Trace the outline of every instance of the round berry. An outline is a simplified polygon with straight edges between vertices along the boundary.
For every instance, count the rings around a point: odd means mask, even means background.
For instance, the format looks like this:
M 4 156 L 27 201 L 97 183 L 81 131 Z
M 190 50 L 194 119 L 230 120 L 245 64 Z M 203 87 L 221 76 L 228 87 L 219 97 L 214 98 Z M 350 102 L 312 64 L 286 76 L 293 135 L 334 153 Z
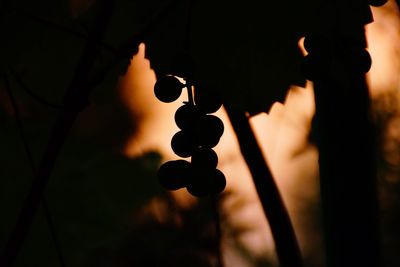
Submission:
M 197 168 L 196 166 L 192 165 L 190 178 L 187 183 L 186 187 L 189 193 L 197 197 L 203 197 L 212 194 L 219 194 L 225 189 L 226 185 L 226 180 L 224 175 L 221 171 L 217 169 L 207 168 Z
M 197 125 L 196 129 L 196 133 L 198 137 L 198 144 L 203 147 L 210 148 L 215 147 L 218 143 L 224 131 L 224 126 L 222 120 L 217 117 L 213 115 L 205 115 L 200 118 Z
M 200 148 L 196 150 L 192 156 L 192 160 L 191 161 L 194 166 L 197 167 L 202 168 L 200 167 L 209 168 L 216 168 L 218 163 L 218 157 L 215 151 L 210 148 Z
M 198 197 L 202 197 L 206 196 L 210 194 L 209 186 L 205 183 L 199 183 L 197 184 L 193 184 L 189 185 L 186 187 L 188 192 L 193 196 Z
M 196 137 L 190 132 L 186 131 L 178 131 L 173 137 L 171 141 L 171 147 L 176 155 L 177 155 L 184 158 L 189 157 L 193 154 L 197 147 Z
M 196 107 L 196 106 L 190 104 L 186 104 L 178 108 L 178 109 L 175 114 L 175 121 L 177 126 L 182 130 L 188 130 L 193 129 L 198 120 L 200 116 L 200 115 Z
M 362 73 L 366 73 L 370 70 L 372 62 L 369 52 L 365 49 L 364 48 L 355 46 L 356 47 L 350 47 L 347 49 L 343 49 L 339 51 L 339 55 L 338 55 L 342 60 L 342 61 L 345 65 L 345 67 L 349 69 L 352 72 Z
M 216 169 L 214 170 L 214 174 L 211 180 L 211 186 L 210 191 L 215 194 L 217 194 L 222 193 L 226 186 L 226 180 L 225 176 L 220 170 Z
M 186 186 L 187 182 L 186 182 L 190 174 L 190 163 L 184 160 L 176 160 L 174 161 L 170 161 L 166 162 L 162 165 L 160 167 L 157 173 L 158 178 L 159 182 L 165 189 L 170 190 L 177 190 Z
M 206 88 L 198 85 L 195 86 L 194 96 L 194 100 L 198 108 L 201 112 L 206 114 L 209 113 L 213 113 L 219 110 L 223 103 L 222 99 L 217 93 L 209 91 L 206 90 Z
M 154 91 L 155 95 L 159 100 L 163 102 L 168 103 L 172 102 L 178 99 L 181 94 L 182 90 L 184 86 L 175 76 L 168 75 L 161 78 L 157 80 L 154 87 Z
M 189 179 L 186 187 L 189 193 L 194 196 L 199 197 L 203 197 L 209 195 L 211 191 L 210 190 L 210 182 L 212 174 L 213 169 L 203 168 L 198 168 L 192 165 L 190 179 Z

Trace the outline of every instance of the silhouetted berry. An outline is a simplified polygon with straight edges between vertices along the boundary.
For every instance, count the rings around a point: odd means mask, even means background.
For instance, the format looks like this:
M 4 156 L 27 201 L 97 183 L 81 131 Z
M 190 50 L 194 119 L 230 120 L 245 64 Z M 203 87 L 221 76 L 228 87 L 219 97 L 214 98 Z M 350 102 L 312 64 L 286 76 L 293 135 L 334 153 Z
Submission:
M 219 194 L 220 193 L 225 189 L 226 185 L 226 180 L 225 176 L 220 170 L 216 169 L 215 171 L 214 169 L 214 174 L 211 180 L 211 186 L 210 191 L 215 194 Z
M 171 146 L 175 154 L 181 157 L 190 157 L 194 152 L 197 147 L 196 139 L 194 135 L 190 132 L 184 131 L 178 131 L 173 137 L 171 141 Z
M 349 71 L 353 72 L 362 73 L 367 73 L 370 69 L 372 62 L 370 55 L 368 51 L 362 47 L 359 47 L 355 46 L 353 47 L 347 47 L 346 49 L 342 49 L 338 51 L 338 56 L 345 65 L 345 67 L 349 69 Z
M 218 157 L 215 151 L 210 148 L 200 148 L 196 150 L 192 156 L 192 158 L 191 163 L 196 167 L 212 168 L 216 168 L 218 163 Z
M 216 194 L 221 193 L 225 189 L 226 185 L 226 180 L 224 174 L 220 171 L 216 169 L 210 168 L 202 168 L 196 167 L 192 165 L 190 179 L 189 179 L 186 187 L 189 193 L 197 197 L 203 197 L 212 194 Z
M 177 160 L 173 161 L 169 161 L 161 165 L 157 173 L 158 178 L 159 182 L 165 189 L 170 190 L 177 190 L 186 186 L 188 178 L 190 174 L 190 163 L 184 160 Z
M 199 146 L 205 147 L 207 148 L 211 148 L 217 145 L 224 131 L 224 126 L 222 121 L 218 117 L 211 115 L 205 115 L 199 119 L 197 126 L 195 131 L 198 137 L 198 142 Z
M 192 195 L 196 197 L 203 197 L 209 195 L 210 193 L 209 185 L 200 183 L 196 184 L 189 185 L 186 187 L 188 192 Z
M 181 94 L 182 90 L 184 86 L 176 77 L 169 75 L 161 78 L 156 81 L 154 88 L 154 92 L 156 96 L 160 101 L 168 103 L 177 100 Z
M 185 130 L 189 130 L 194 128 L 200 116 L 200 115 L 196 107 L 196 106 L 190 104 L 186 104 L 178 108 L 178 109 L 175 114 L 175 120 L 176 124 L 180 129 Z
M 210 194 L 211 184 L 210 182 L 212 178 L 213 169 L 207 168 L 196 167 L 192 165 L 191 168 L 191 174 L 186 187 L 189 193 L 197 197 L 202 197 L 206 196 Z
M 207 91 L 205 88 L 198 85 L 195 86 L 194 96 L 194 100 L 196 105 L 201 112 L 206 113 L 213 113 L 217 111 L 222 105 L 222 99 L 219 95 L 214 92 Z

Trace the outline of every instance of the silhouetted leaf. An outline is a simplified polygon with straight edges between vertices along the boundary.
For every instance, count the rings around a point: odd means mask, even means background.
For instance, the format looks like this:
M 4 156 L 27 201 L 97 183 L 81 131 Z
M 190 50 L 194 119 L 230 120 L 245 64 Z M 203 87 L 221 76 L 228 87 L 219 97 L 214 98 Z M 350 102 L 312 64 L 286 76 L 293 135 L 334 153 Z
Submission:
M 211 88 L 218 91 L 227 99 L 234 104 L 246 110 L 255 111 L 267 111 L 272 103 L 276 101 L 283 101 L 290 84 L 304 85 L 304 79 L 300 75 L 298 67 L 302 56 L 297 44 L 304 31 L 304 25 L 298 22 L 303 15 L 301 5 L 286 2 L 272 1 L 251 1 L 245 5 L 228 1 L 220 1 L 216 4 L 209 1 L 196 2 L 193 11 L 192 48 L 196 70 L 196 78 L 207 84 Z M 209 8 L 212 4 L 213 8 Z
M 251 1 L 245 4 L 228 1 L 194 1 L 192 7 L 187 3 L 177 3 L 164 19 L 161 25 L 147 42 L 147 55 L 150 59 L 157 74 L 168 74 L 172 73 L 194 75 L 195 80 L 204 83 L 213 90 L 221 93 L 224 98 L 243 109 L 253 111 L 267 111 L 272 103 L 276 101 L 282 101 L 290 84 L 304 85 L 305 79 L 300 75 L 299 68 L 301 53 L 297 44 L 301 36 L 303 36 L 310 21 L 309 17 L 313 12 L 313 7 L 319 0 L 310 0 L 306 4 L 295 1 L 274 2 Z M 192 62 L 194 69 L 190 69 Z

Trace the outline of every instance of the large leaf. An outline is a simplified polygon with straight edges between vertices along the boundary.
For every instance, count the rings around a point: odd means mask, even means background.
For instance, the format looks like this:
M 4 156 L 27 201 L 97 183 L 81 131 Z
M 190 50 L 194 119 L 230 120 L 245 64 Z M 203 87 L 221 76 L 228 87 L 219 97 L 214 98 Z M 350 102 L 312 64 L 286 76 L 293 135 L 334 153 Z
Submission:
M 268 111 L 272 103 L 283 100 L 290 85 L 303 85 L 305 81 L 300 72 L 301 52 L 298 47 L 298 41 L 307 32 L 326 28 L 335 20 L 346 25 L 345 21 L 370 21 L 368 10 L 364 12 L 356 12 L 358 7 L 369 8 L 360 0 L 346 4 L 346 8 L 328 14 L 327 10 L 334 10 L 327 7 L 321 8 L 323 1 L 319 0 L 289 1 L 270 1 L 250 0 L 245 3 L 222 0 L 217 2 L 209 0 L 202 1 L 120 0 L 115 2 L 112 18 L 103 41 L 99 45 L 102 49 L 96 61 L 94 74 L 115 59 L 115 53 L 119 47 L 130 44 L 131 48 L 103 81 L 100 87 L 105 95 L 113 88 L 119 75 L 123 74 L 127 67 L 131 56 L 136 53 L 139 42 L 146 42 L 147 48 L 146 56 L 151 60 L 152 67 L 158 75 L 175 74 L 186 76 L 194 76 L 195 80 L 222 94 L 226 100 L 243 109 L 251 112 Z M 3 59 L 2 63 L 11 64 L 29 86 L 39 94 L 55 101 L 60 101 L 80 57 L 85 40 L 96 13 L 96 1 L 57 1 L 41 0 L 37 5 L 25 0 L 16 2 L 8 1 L 3 11 L 0 31 L 4 40 L 1 51 Z M 365 18 L 360 18 L 352 14 L 365 14 Z M 74 2 L 85 2 L 81 6 Z M 69 29 L 70 33 L 61 29 Z
M 290 84 L 304 85 L 305 80 L 300 74 L 299 66 L 302 55 L 297 43 L 311 21 L 310 16 L 315 10 L 318 0 L 311 0 L 300 3 L 296 1 L 252 1 L 248 2 L 216 1 L 207 0 L 205 1 L 193 1 L 192 6 L 187 2 L 177 2 L 170 13 L 163 18 L 161 25 L 147 42 L 148 50 L 147 55 L 150 59 L 157 74 L 181 74 L 194 75 L 195 81 L 200 82 L 212 90 L 216 90 L 231 103 L 245 110 L 254 112 L 267 111 L 273 102 L 283 100 Z M 185 56 L 187 61 L 192 61 L 192 69 L 188 69 L 185 60 Z M 176 66 L 183 61 L 183 66 Z M 181 70 L 186 67 L 186 72 Z
M 193 9 L 192 52 L 196 68 L 196 78 L 206 83 L 207 86 L 219 92 L 229 101 L 233 104 L 249 111 L 267 111 L 272 103 L 276 101 L 283 101 L 290 84 L 303 85 L 305 81 L 300 74 L 299 68 L 302 55 L 297 43 L 304 32 L 305 6 L 297 1 L 258 1 L 252 0 L 244 4 L 239 2 L 223 1 L 216 3 L 209 1 L 197 1 Z
M 289 1 L 270 1 L 250 0 L 245 3 L 225 0 L 218 1 L 206 0 L 204 1 L 175 1 L 167 15 L 163 16 L 157 28 L 146 41 L 147 47 L 147 56 L 152 63 L 152 67 L 158 75 L 173 74 L 194 77 L 194 81 L 220 94 L 229 102 L 237 107 L 252 113 L 267 111 L 274 102 L 278 101 L 282 102 L 290 85 L 304 86 L 305 80 L 300 70 L 302 54 L 298 44 L 300 39 L 309 33 L 330 31 L 335 24 L 342 25 L 341 30 L 351 32 L 354 28 L 346 26 L 364 24 L 371 21 L 371 14 L 364 0 L 342 3 L 347 7 L 336 10 L 334 4 L 319 0 Z

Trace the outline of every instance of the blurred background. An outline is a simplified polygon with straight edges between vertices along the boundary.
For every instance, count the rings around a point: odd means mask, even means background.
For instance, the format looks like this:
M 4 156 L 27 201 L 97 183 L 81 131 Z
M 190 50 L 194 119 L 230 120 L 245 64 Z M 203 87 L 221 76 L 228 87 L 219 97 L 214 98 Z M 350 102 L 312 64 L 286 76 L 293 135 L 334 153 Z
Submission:
M 185 189 L 169 192 L 162 189 L 156 178 L 157 168 L 165 161 L 177 158 L 170 147 L 170 140 L 178 129 L 174 121 L 174 113 L 186 98 L 184 93 L 177 102 L 167 104 L 159 102 L 152 93 L 156 77 L 145 55 L 146 45 L 141 44 L 136 55 L 130 61 L 128 69 L 116 80 L 105 81 L 116 85 L 114 90 L 99 89 L 92 92 L 89 106 L 80 114 L 64 146 L 45 194 L 65 266 L 216 266 L 220 246 L 224 265 L 231 267 L 261 267 L 277 266 L 272 237 L 248 170 L 240 153 L 234 133 L 223 107 L 216 113 L 225 123 L 225 132 L 216 148 L 219 158 L 219 169 L 223 171 L 227 179 L 227 187 L 219 199 L 219 213 L 222 231 L 221 235 L 217 234 L 211 199 L 197 199 L 189 195 Z M 251 118 L 259 143 L 271 168 L 292 220 L 307 267 L 324 266 L 324 249 L 320 218 L 318 171 L 318 152 L 313 141 L 312 119 L 315 110 L 311 82 L 306 88 L 292 87 L 283 103 L 275 103 L 268 112 L 259 114 Z M 400 246 L 400 22 L 398 7 L 390 0 L 385 6 L 373 9 L 375 22 L 367 26 L 368 45 L 373 61 L 368 77 L 373 106 L 372 117 L 376 126 L 378 153 L 380 207 L 383 260 L 387 267 L 400 266 L 400 258 L 396 255 Z M 21 80 L 28 79 L 36 81 L 34 89 L 48 102 L 59 103 L 60 94 L 55 91 L 41 91 L 42 82 L 62 84 L 57 74 L 70 66 L 72 61 L 46 57 L 46 43 L 35 46 L 46 61 L 61 67 L 53 73 L 25 70 L 23 64 L 16 64 L 19 74 L 10 75 L 10 84 L 19 109 L 17 115 L 3 82 L 0 87 L 0 201 L 2 217 L 0 221 L 0 246 L 4 246 L 33 178 L 28 157 L 21 138 L 17 117 L 21 118 L 27 143 L 35 164 L 39 163 L 57 113 L 57 105 L 49 105 L 27 93 Z M 15 266 L 62 266 L 42 208 L 40 208 Z M 69 1 L 70 17 L 78 16 L 91 6 L 93 1 Z M 57 42 L 63 42 L 62 38 L 55 38 Z

